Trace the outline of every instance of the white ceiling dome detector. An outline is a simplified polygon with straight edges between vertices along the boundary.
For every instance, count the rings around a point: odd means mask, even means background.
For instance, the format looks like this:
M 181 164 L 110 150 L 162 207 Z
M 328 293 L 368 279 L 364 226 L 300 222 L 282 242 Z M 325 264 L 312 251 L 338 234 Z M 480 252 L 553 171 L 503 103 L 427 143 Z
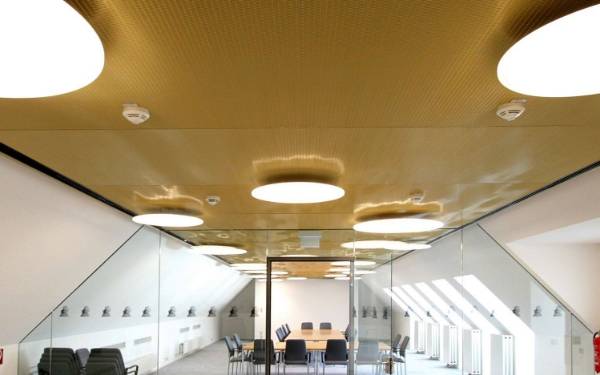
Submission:
M 221 256 L 232 255 L 239 255 L 247 253 L 247 250 L 232 246 L 218 245 L 200 245 L 191 247 L 195 250 L 195 253 L 205 255 L 217 255 Z
M 0 98 L 37 98 L 54 96 L 74 91 L 87 86 L 99 76 L 104 66 L 104 51 L 102 43 L 98 35 L 92 27 L 76 10 L 63 0 L 1 0 L 0 5 L 0 46 L 2 46 L 2 57 L 0 61 Z
M 431 219 L 401 217 L 403 218 L 385 218 L 368 220 L 358 223 L 353 226 L 354 230 L 358 232 L 373 233 L 383 234 L 392 233 L 415 233 L 432 231 L 443 227 L 444 223 L 440 221 Z
M 288 182 L 280 182 L 272 183 L 260 186 L 252 190 L 251 195 L 256 199 L 273 203 L 294 204 L 302 204 L 319 203 L 331 201 L 339 199 L 345 195 L 345 190 L 335 185 L 320 182 L 300 181 L 290 181 Z
M 595 5 L 562 17 L 541 27 L 527 35 L 512 46 L 502 57 L 498 64 L 497 73 L 499 81 L 508 89 L 525 95 L 544 97 L 571 97 L 600 94 L 600 51 L 598 47 L 600 40 L 600 5 Z
M 144 214 L 135 216 L 131 219 L 136 223 L 146 225 L 162 227 L 177 228 L 193 227 L 202 225 L 203 221 L 201 218 L 194 216 L 184 214 L 166 213 L 152 213 L 150 214 Z

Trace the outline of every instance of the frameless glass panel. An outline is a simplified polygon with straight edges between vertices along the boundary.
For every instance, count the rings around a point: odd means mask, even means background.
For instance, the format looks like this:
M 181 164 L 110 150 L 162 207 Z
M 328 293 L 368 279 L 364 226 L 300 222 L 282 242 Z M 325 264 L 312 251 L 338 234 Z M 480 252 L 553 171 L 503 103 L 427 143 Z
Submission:
M 19 350 L 18 375 L 28 375 L 38 373 L 38 365 L 41 365 L 41 369 L 51 369 L 51 358 L 43 358 L 44 349 L 52 347 L 52 317 L 51 315 L 47 317 L 19 343 Z M 68 311 L 63 311 L 63 314 L 68 314 Z
M 101 373 L 109 367 L 138 369 L 138 374 L 150 373 L 156 370 L 158 358 L 158 337 L 159 231 L 145 226 L 119 248 L 107 261 L 79 286 L 52 314 L 52 347 L 57 348 L 66 348 L 75 352 L 76 365 L 85 368 L 88 375 Z
M 482 373 L 526 375 L 533 374 L 565 374 L 570 372 L 569 360 L 571 349 L 568 342 L 570 319 L 566 309 L 552 296 L 518 263 L 486 233 L 477 224 L 466 228 L 463 233 L 464 275 L 448 281 L 455 287 L 464 290 L 465 298 L 475 311 L 485 319 L 480 335 L 469 345 L 471 361 L 465 361 L 469 372 L 478 371 Z
M 592 375 L 595 373 L 594 366 L 593 334 L 582 322 L 573 315 L 571 315 L 571 351 L 572 375 Z

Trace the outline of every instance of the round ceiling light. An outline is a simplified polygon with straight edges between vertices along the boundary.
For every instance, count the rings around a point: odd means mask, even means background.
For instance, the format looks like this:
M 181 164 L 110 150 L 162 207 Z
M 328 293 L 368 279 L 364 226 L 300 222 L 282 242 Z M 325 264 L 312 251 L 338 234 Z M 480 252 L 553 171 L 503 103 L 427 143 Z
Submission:
M 328 270 L 328 271 L 332 273 L 340 272 L 342 273 L 351 271 L 349 270 L 351 269 L 344 267 L 333 267 Z
M 355 275 L 359 275 L 374 274 L 376 273 L 376 271 L 370 270 L 355 270 L 354 273 Z M 348 274 L 351 272 L 349 271 L 345 272 L 342 273 Z
M 305 277 L 288 277 L 287 280 L 292 281 L 296 281 L 307 280 L 307 278 Z
M 598 35 L 600 35 L 600 5 L 595 5 L 570 14 L 543 26 L 527 35 L 511 47 L 502 57 L 498 65 L 497 72 L 499 81 L 510 90 L 527 95 L 545 97 L 567 97 L 600 94 L 600 74 L 598 68 L 600 64 L 600 50 L 598 46 Z
M 287 255 L 282 255 L 282 257 L 316 257 L 316 255 L 308 254 L 285 254 Z
M 378 219 L 369 220 L 357 223 L 353 227 L 357 232 L 378 233 L 382 234 L 387 233 L 414 233 L 430 231 L 441 228 L 444 224 L 440 221 L 431 219 L 415 218 L 384 218 Z
M 247 253 L 247 250 L 231 246 L 219 245 L 200 245 L 198 246 L 192 246 L 196 253 L 204 255 L 238 255 Z
M 252 190 L 251 195 L 256 199 L 275 203 L 296 204 L 302 204 L 326 202 L 338 199 L 344 196 L 345 192 L 342 188 L 331 184 L 316 182 L 303 182 L 297 181 L 295 182 L 280 182 L 259 186 Z
M 359 240 L 361 241 L 347 242 L 342 244 L 342 247 L 349 249 L 382 249 L 398 251 L 403 251 L 418 250 L 427 249 L 431 248 L 431 245 L 420 243 L 407 243 L 402 241 L 384 240 Z
M 154 226 L 178 228 L 199 226 L 203 224 L 203 220 L 201 218 L 193 216 L 180 214 L 155 213 L 153 214 L 146 214 L 134 216 L 132 219 L 135 223 Z
M 355 266 L 369 266 L 374 265 L 377 263 L 375 261 L 359 260 L 355 260 L 354 263 Z M 331 265 L 336 266 L 350 266 L 350 262 L 348 261 L 335 261 L 330 263 Z
M 104 64 L 104 52 L 101 40 L 88 22 L 64 0 L 46 0 L 42 1 L 24 0 L 0 0 L 0 44 L 2 48 L 2 57 L 0 61 L 0 98 L 35 98 L 59 95 L 80 89 L 95 80 L 102 71 Z
M 325 274 L 324 277 L 329 278 L 344 277 L 347 275 L 341 274 Z

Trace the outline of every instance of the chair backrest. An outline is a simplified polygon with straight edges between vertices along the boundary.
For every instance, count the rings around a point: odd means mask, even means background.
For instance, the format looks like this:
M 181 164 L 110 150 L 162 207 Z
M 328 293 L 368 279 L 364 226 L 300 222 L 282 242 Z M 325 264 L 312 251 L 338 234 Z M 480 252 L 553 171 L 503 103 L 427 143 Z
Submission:
M 288 332 L 288 329 L 286 325 L 282 325 L 281 328 L 284 333 L 285 336 L 288 336 L 290 332 L 289 330 Z
M 321 322 L 319 325 L 319 329 L 324 330 L 330 330 L 332 329 L 332 325 L 331 322 Z
M 229 336 L 225 336 L 224 338 L 224 342 L 225 342 L 229 357 L 232 357 L 235 353 L 236 346 L 235 345 L 233 341 Z
M 240 352 L 243 348 L 243 345 L 241 340 L 239 334 L 238 335 L 237 333 L 233 335 L 233 340 L 235 344 L 235 345 Z
M 125 364 L 120 350 L 116 348 L 95 348 L 90 351 L 90 355 L 86 365 L 86 375 L 100 375 L 125 374 Z
M 348 356 L 347 343 L 345 340 L 337 339 L 331 339 L 327 340 L 325 353 L 324 356 L 325 361 L 334 361 L 338 362 L 343 361 L 348 361 Z
M 297 339 L 286 340 L 285 354 L 284 357 L 284 361 L 306 361 L 308 358 L 305 340 Z
M 78 375 L 81 370 L 74 352 L 72 348 L 45 348 L 38 364 L 38 374 L 43 375 L 57 374 L 74 375 Z
M 266 361 L 266 339 L 255 339 L 254 342 L 254 350 L 252 356 L 252 362 L 255 364 L 264 364 Z M 272 340 L 270 340 L 270 351 L 272 355 L 271 363 L 276 363 L 276 355 L 274 345 Z
M 402 336 L 401 334 L 397 334 L 392 342 L 392 349 L 394 352 L 398 352 L 400 349 L 400 347 Z
M 379 345 L 377 341 L 371 340 L 361 340 L 358 344 L 358 351 L 356 357 L 356 362 L 367 362 L 371 363 L 379 361 Z
M 286 328 L 287 334 L 288 336 L 291 332 L 291 330 L 288 324 L 286 323 L 284 325 Z
M 406 354 L 406 350 L 408 346 L 410 338 L 408 337 L 410 336 L 405 336 L 401 344 L 400 343 L 399 353 L 401 356 L 405 356 Z
M 285 335 L 282 330 L 281 328 L 277 328 L 275 334 L 276 332 L 277 339 L 278 337 L 279 342 L 283 342 L 285 337 Z
M 87 362 L 89 358 L 90 354 L 89 350 L 86 348 L 81 348 L 77 350 L 76 349 L 75 353 L 78 364 L 81 368 L 87 367 L 86 366 Z
M 301 325 L 301 329 L 304 330 L 312 330 L 313 328 L 313 323 L 311 322 L 302 322 Z

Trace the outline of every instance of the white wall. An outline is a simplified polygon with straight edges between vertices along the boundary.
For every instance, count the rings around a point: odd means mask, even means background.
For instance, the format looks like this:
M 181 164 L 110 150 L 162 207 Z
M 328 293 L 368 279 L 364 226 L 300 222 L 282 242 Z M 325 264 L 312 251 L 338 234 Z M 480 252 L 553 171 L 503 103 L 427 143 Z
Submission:
M 600 300 L 595 294 L 595 286 L 600 284 L 600 273 L 597 268 L 600 263 L 600 194 L 600 168 L 596 168 L 522 202 L 484 220 L 481 224 L 502 246 L 508 250 L 552 291 L 593 330 L 600 330 Z
M 310 320 L 317 329 L 320 322 L 332 322 L 332 329 L 344 330 L 348 324 L 349 310 L 349 291 L 347 282 L 335 280 L 326 280 L 308 279 L 310 280 L 276 282 L 272 284 L 272 338 L 276 340 L 275 329 L 284 323 L 288 323 L 291 329 L 300 329 L 301 322 Z M 266 282 L 256 282 L 256 303 L 260 315 L 255 322 L 255 338 L 265 338 L 265 318 Z
M 16 344 L 88 275 L 120 245 L 139 228 L 125 215 L 91 198 L 4 155 L 0 155 L 0 175 L 2 179 L 0 186 L 0 236 L 0 296 L 2 300 L 0 311 L 0 346 L 5 349 L 4 364 L 0 366 L 0 375 L 14 374 L 16 367 Z

